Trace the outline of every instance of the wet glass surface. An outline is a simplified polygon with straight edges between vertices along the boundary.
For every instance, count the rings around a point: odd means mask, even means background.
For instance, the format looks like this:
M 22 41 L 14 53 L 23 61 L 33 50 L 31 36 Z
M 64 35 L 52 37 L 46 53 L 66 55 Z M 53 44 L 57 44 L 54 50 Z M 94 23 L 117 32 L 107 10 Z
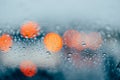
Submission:
M 48 1 L 26 0 L 27 1 L 21 0 L 15 0 L 11 1 L 7 0 L 1 0 L 0 3 L 0 61 L 0 80 L 120 80 L 120 58 L 119 54 L 120 54 L 119 50 L 120 46 L 120 26 L 119 22 L 120 17 L 119 2 L 118 0 L 105 1 L 103 0 L 99 1 L 95 0 L 93 2 L 89 1 L 81 1 L 83 0 L 77 1 L 78 0 L 72 1 L 65 0 L 60 1 L 56 1 L 52 0 L 47 2 Z M 85 4 L 86 6 L 82 5 Z

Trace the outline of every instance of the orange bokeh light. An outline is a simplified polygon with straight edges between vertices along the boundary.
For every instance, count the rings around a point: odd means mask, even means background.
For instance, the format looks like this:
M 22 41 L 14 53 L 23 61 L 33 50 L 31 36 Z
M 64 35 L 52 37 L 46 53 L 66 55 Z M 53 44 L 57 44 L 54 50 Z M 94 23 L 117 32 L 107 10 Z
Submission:
M 88 34 L 89 40 L 89 46 L 88 47 L 93 50 L 97 50 L 95 49 L 99 48 L 103 41 L 101 35 L 97 32 L 92 32 Z
M 0 38 L 0 50 L 4 52 L 8 52 L 13 43 L 12 42 L 12 37 L 8 34 L 3 34 Z
M 37 23 L 30 21 L 32 22 L 28 22 L 24 24 L 23 24 L 20 30 L 21 35 L 26 38 L 32 38 L 36 37 L 39 33 L 40 29 L 39 31 L 39 27 Z
M 102 43 L 102 38 L 100 34 L 96 32 L 92 32 L 88 34 L 87 34 L 83 32 L 79 32 L 75 30 L 68 30 L 64 33 L 63 38 L 63 40 L 64 44 L 71 48 L 74 48 L 81 51 L 82 50 L 86 49 L 87 48 L 94 50 L 95 50 L 100 47 L 100 46 Z
M 44 42 L 45 46 L 49 51 L 53 52 L 57 52 L 62 48 L 63 44 L 61 36 L 55 33 L 51 32 L 52 33 L 48 33 L 44 38 Z
M 71 48 L 74 48 L 79 50 L 83 50 L 84 49 L 82 45 L 82 36 L 78 31 L 74 30 L 68 30 L 64 33 L 63 38 L 64 44 Z
M 35 75 L 37 71 L 37 68 L 35 64 L 31 61 L 23 61 L 22 63 L 21 61 L 20 68 L 20 69 L 23 74 L 28 77 L 31 77 Z

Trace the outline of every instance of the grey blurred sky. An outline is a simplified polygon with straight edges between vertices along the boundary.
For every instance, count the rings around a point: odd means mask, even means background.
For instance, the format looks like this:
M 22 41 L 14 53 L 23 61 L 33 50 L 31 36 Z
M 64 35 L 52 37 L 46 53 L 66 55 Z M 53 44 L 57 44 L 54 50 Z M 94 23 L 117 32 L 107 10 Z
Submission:
M 69 20 L 67 21 L 74 19 L 79 19 L 84 20 L 93 21 L 93 22 L 97 20 L 101 22 L 102 23 L 106 24 L 110 24 L 119 25 L 120 27 L 120 0 L 0 0 L 0 23 L 19 23 L 19 21 L 21 21 L 25 19 L 29 19 L 44 20 L 46 19 L 51 20 L 56 20 L 54 21 L 60 20 L 64 21 Z

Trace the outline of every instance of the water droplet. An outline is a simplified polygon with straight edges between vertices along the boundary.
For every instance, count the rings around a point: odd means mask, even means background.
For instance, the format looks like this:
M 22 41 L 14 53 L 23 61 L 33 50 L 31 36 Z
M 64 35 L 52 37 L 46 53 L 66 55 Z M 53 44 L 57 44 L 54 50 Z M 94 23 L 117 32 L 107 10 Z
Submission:
M 86 46 L 86 44 L 83 40 L 82 42 L 82 46 Z
M 69 51 L 68 56 L 71 57 L 72 53 L 71 54 Z
M 67 57 L 67 59 L 70 63 L 71 62 L 71 58 L 69 57 Z
M 46 52 L 49 56 L 51 53 L 50 51 L 46 51 Z

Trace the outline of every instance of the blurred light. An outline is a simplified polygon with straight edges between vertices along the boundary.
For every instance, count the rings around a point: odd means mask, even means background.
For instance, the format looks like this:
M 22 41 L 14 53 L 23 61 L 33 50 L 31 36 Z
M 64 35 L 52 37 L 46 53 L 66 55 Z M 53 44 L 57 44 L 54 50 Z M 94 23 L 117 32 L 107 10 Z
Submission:
M 21 61 L 20 68 L 21 71 L 25 76 L 30 77 L 31 77 L 35 75 L 37 71 L 37 67 L 36 66 L 33 62 L 29 61 L 23 61 L 22 63 Z
M 37 23 L 33 22 L 28 22 L 24 24 L 23 24 L 20 30 L 21 35 L 26 38 L 33 38 L 37 36 L 39 32 L 39 28 Z
M 13 43 L 12 44 L 12 39 L 10 35 L 8 34 L 3 34 L 0 38 L 0 50 L 4 52 L 8 52 Z
M 48 33 L 45 37 L 44 39 L 44 43 L 47 49 L 52 52 L 57 52 L 62 48 L 62 44 L 63 45 L 61 36 L 55 33 L 51 32 L 52 33 Z
M 74 48 L 79 50 L 83 50 L 84 48 L 82 46 L 81 34 L 77 31 L 75 30 L 68 30 L 64 33 L 63 38 L 64 44 L 71 48 Z

